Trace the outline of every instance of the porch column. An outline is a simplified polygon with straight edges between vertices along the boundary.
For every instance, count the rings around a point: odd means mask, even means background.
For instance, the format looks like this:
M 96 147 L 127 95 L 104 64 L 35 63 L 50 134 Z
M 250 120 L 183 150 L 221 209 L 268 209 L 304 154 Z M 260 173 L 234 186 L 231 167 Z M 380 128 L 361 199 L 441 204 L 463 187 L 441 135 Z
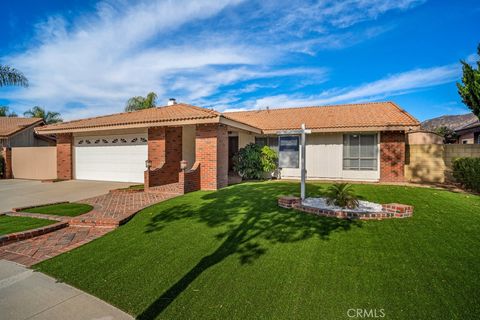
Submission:
M 196 126 L 195 161 L 200 164 L 200 190 L 216 190 L 228 186 L 228 134 L 227 127 L 222 124 L 200 124 Z
M 405 132 L 401 131 L 380 132 L 380 182 L 404 182 L 405 178 L 404 176 L 405 156 Z
M 65 133 L 63 134 L 57 134 L 57 144 L 56 148 L 57 152 L 57 179 L 68 180 L 73 179 L 72 152 L 73 136 L 71 133 Z

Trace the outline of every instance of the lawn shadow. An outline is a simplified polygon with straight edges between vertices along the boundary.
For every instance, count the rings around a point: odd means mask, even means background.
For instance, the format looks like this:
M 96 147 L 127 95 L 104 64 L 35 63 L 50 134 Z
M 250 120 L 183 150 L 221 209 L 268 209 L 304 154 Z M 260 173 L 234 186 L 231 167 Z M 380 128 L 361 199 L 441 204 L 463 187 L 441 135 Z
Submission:
M 213 228 L 223 226 L 226 230 L 216 235 L 217 238 L 223 240 L 220 246 L 212 253 L 204 257 L 187 273 L 167 290 L 139 315 L 137 319 L 154 319 L 160 314 L 193 282 L 206 270 L 234 254 L 238 255 L 240 264 L 250 264 L 267 252 L 261 242 L 280 243 L 290 243 L 304 240 L 314 237 L 327 240 L 332 232 L 348 231 L 354 226 L 361 227 L 361 222 L 313 216 L 291 210 L 279 208 L 277 204 L 277 196 L 284 194 L 295 194 L 298 188 L 298 184 L 286 183 L 249 183 L 223 189 L 216 192 L 203 194 L 201 205 L 193 205 L 183 204 L 166 209 L 152 217 L 145 232 L 158 232 L 170 222 L 183 219 L 193 219 Z M 309 185 L 307 191 L 311 196 L 318 196 L 324 192 L 319 186 Z

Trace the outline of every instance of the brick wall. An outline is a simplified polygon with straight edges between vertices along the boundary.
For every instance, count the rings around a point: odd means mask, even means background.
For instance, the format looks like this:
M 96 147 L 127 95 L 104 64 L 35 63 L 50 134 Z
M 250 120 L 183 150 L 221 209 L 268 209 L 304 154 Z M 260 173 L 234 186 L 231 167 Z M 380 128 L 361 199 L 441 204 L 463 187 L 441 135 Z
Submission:
M 65 134 L 57 134 L 57 178 L 67 180 L 73 179 L 72 154 L 72 142 L 73 138 L 71 133 L 67 133 Z
M 153 127 L 148 129 L 148 157 L 152 162 L 152 167 L 150 171 L 145 173 L 145 186 L 148 188 L 174 184 L 179 182 L 180 162 L 182 159 L 182 127 Z
M 228 186 L 228 137 L 227 126 L 220 124 L 209 124 L 207 125 L 197 125 L 196 130 L 196 160 L 200 165 L 200 188 L 203 190 L 216 190 Z
M 380 137 L 380 182 L 404 182 L 405 149 L 405 132 L 392 132 L 381 132 Z
M 0 160 L 1 161 L 3 161 L 3 165 L 4 165 L 2 174 L 0 174 L 0 177 L 4 179 L 11 179 L 13 178 L 12 167 L 12 152 L 11 148 L 6 147 L 2 147 L 0 150 L 0 155 L 2 156 Z

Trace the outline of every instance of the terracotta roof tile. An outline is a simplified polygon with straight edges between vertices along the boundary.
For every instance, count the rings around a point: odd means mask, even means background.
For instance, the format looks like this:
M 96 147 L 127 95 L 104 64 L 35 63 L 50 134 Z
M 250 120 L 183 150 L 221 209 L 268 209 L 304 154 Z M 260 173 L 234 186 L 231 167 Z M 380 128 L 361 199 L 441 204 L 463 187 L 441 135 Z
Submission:
M 264 110 L 233 112 L 227 112 L 222 115 L 233 120 L 245 123 L 258 128 L 267 133 L 279 130 L 299 129 L 302 123 L 305 123 L 307 128 L 312 129 L 348 129 L 397 127 L 415 127 L 419 125 L 418 121 L 408 113 L 392 102 L 372 102 L 374 103 L 351 104 L 342 105 L 287 108 L 283 108 Z
M 20 131 L 25 128 L 33 125 L 36 123 L 41 123 L 44 121 L 40 118 L 31 118 L 11 117 L 0 117 L 0 137 L 5 138 L 10 136 Z
M 220 114 L 215 111 L 186 104 L 180 103 L 170 106 L 157 107 L 130 112 L 126 112 L 72 121 L 59 123 L 46 126 L 38 129 L 38 132 L 42 132 L 56 130 L 62 130 L 115 126 L 138 124 L 149 123 L 156 124 L 169 121 L 194 120 L 199 119 L 217 118 Z

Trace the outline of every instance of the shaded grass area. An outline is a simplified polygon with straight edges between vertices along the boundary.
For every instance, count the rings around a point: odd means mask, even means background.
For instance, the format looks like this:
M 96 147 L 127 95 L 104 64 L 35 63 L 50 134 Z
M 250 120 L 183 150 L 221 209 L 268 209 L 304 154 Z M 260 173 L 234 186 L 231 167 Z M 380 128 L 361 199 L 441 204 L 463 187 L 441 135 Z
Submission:
M 55 204 L 30 208 L 22 210 L 22 211 L 26 212 L 44 214 L 63 216 L 67 216 L 72 217 L 84 214 L 92 210 L 93 208 L 92 206 L 87 204 L 73 203 L 64 203 L 60 204 Z
M 37 269 L 95 295 L 141 319 L 349 319 L 347 312 L 350 308 L 383 309 L 387 319 L 465 319 L 480 314 L 479 268 L 480 258 L 480 197 L 431 189 L 376 185 L 356 185 L 355 190 L 363 199 L 381 203 L 398 202 L 415 206 L 414 218 L 360 222 L 312 216 L 278 207 L 276 197 L 283 194 L 298 194 L 298 183 L 274 182 L 236 184 L 216 192 L 195 192 L 144 209 L 127 224 L 106 236 L 68 253 L 36 265 Z M 325 193 L 327 184 L 308 184 L 308 195 L 321 195 Z
M 48 220 L 44 219 L 40 219 L 27 217 L 21 217 L 7 216 L 3 215 L 5 216 L 0 216 L 0 236 L 12 233 L 33 229 L 49 225 L 58 222 L 56 221 Z

